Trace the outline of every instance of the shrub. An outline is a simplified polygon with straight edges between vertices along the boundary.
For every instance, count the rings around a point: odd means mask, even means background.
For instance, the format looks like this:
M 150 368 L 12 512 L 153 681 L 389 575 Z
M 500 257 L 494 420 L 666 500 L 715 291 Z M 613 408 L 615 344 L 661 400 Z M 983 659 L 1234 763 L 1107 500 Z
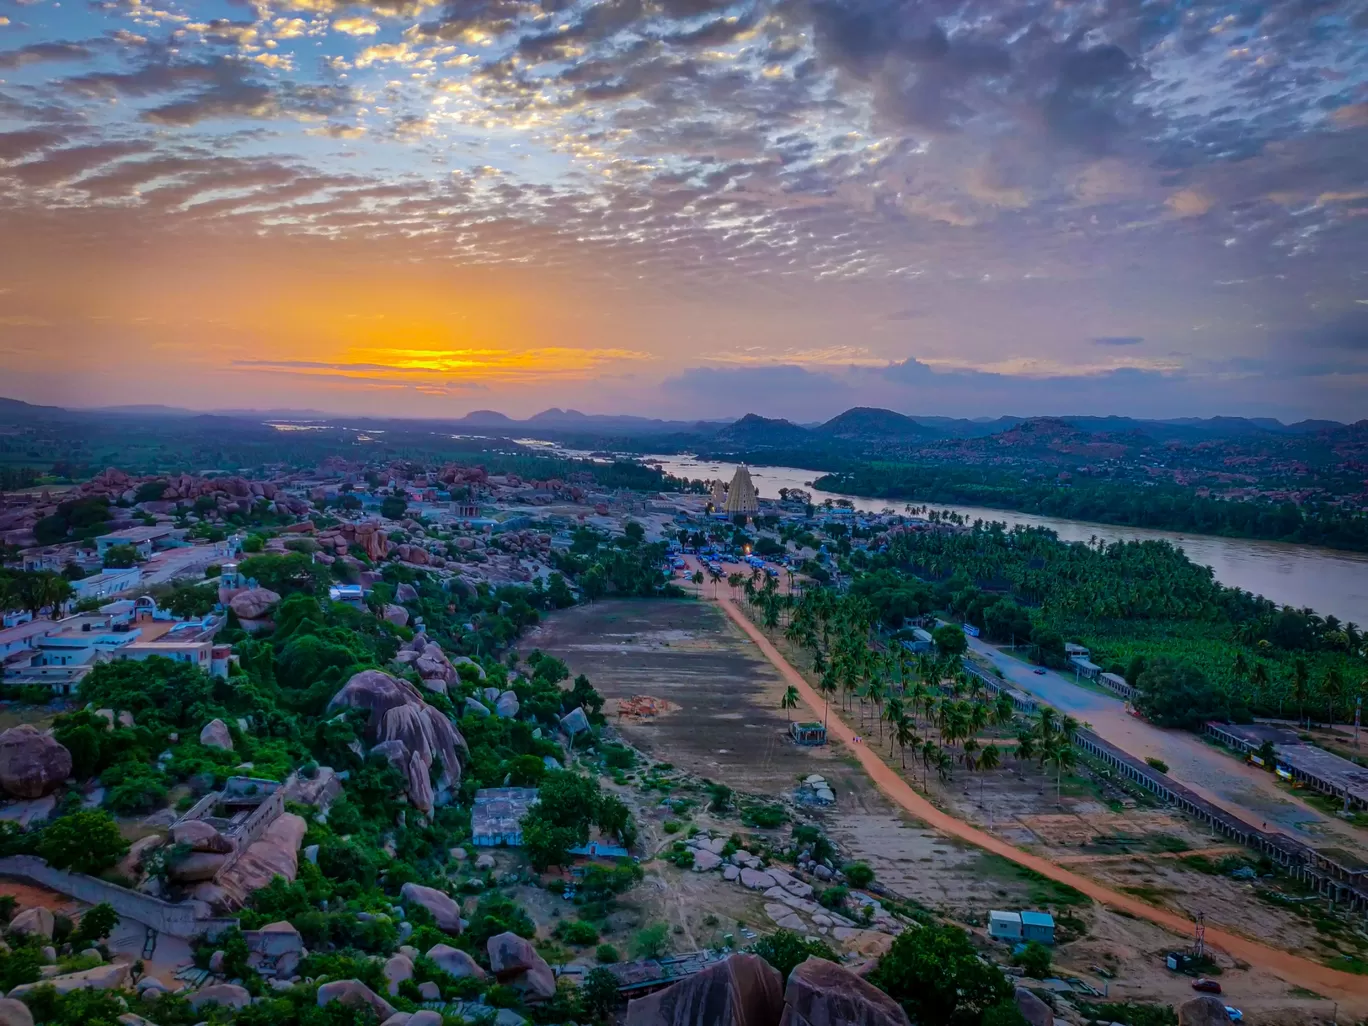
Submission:
M 782 825 L 789 818 L 782 805 L 757 805 L 748 807 L 743 811 L 742 818 L 747 825 L 758 829 L 773 829 Z
M 595 953 L 597 961 L 604 964 L 612 964 L 620 961 L 620 956 L 618 951 L 612 944 L 604 943 L 598 946 Z
M 1028 941 L 1021 951 L 1017 953 L 1013 960 L 1014 964 L 1022 968 L 1026 975 L 1036 979 L 1045 979 L 1049 974 L 1052 958 L 1051 950 L 1037 941 Z
M 859 888 L 867 888 L 873 881 L 875 875 L 873 869 L 865 862 L 855 862 L 846 865 L 843 870 L 850 885 Z
M 1162 773 L 1167 773 L 1169 769 L 1168 764 L 1162 759 L 1153 756 L 1145 758 L 1145 762 L 1151 767 Z
M 665 923 L 655 923 L 639 931 L 634 938 L 633 949 L 636 956 L 643 959 L 656 959 L 664 956 L 669 951 L 669 930 Z
M 819 903 L 830 910 L 840 910 L 844 908 L 849 892 L 845 886 L 837 885 L 824 889 L 818 896 Z
M 558 924 L 554 932 L 555 936 L 564 943 L 574 946 L 585 946 L 597 943 L 599 936 L 597 929 L 590 923 L 577 921 L 563 921 Z

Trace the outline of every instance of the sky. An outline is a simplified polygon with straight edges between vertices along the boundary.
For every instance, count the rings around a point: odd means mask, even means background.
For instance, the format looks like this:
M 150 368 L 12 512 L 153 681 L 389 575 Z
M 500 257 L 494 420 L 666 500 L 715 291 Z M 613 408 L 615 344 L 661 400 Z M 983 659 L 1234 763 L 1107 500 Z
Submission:
M 932 416 L 1087 414 L 1365 419 L 1368 402 L 1368 0 L 1209 2 L 1202 0 L 450 0 L 0 0 L 0 395 L 66 406 L 158 403 L 195 408 L 292 408 L 429 418 L 491 408 L 521 417 L 550 406 L 674 419 L 766 414 L 811 423 L 858 404 Z

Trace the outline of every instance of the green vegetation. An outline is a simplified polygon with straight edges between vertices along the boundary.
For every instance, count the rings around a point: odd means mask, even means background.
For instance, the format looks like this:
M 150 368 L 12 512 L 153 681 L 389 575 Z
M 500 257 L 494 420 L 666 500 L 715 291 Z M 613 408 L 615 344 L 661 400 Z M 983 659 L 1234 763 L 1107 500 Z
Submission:
M 1066 489 L 1053 480 L 1024 481 L 1019 472 L 979 467 L 913 465 L 890 463 L 869 463 L 823 476 L 813 481 L 814 488 L 862 496 L 974 505 L 1091 522 L 1177 531 L 1303 543 L 1368 552 L 1368 517 L 1351 509 L 1328 503 L 1296 503 L 1210 498 L 1179 486 L 1075 481 Z
M 750 948 L 751 952 L 760 956 L 775 969 L 786 980 L 793 969 L 809 957 L 820 958 L 840 964 L 841 959 L 824 941 L 814 939 L 809 940 L 790 930 L 780 929 L 761 938 Z
M 1195 565 L 1180 550 L 1164 542 L 1063 543 L 1049 530 L 976 523 L 969 531 L 912 533 L 893 536 L 868 561 L 870 575 L 898 574 L 928 590 L 927 602 L 981 628 L 990 641 L 1029 640 L 1032 659 L 1050 665 L 1063 665 L 1063 640 L 1078 640 L 1091 648 L 1093 661 L 1141 689 L 1140 708 L 1167 725 L 1191 725 L 1203 717 L 1242 719 L 1251 714 L 1346 717 L 1368 674 L 1363 635 L 1356 625 L 1277 604 L 1216 582 L 1208 568 Z M 1029 639 L 1022 635 L 1029 620 Z
M 685 592 L 670 583 L 663 569 L 666 553 L 665 542 L 646 543 L 641 526 L 629 523 L 628 528 L 637 528 L 616 539 L 587 527 L 576 528 L 569 550 L 552 555 L 556 568 L 574 578 L 590 601 L 610 595 L 624 596 L 682 596 Z
M 900 934 L 867 979 L 899 1002 L 914 1023 L 935 1023 L 947 1026 L 981 1026 L 990 1021 L 996 1026 L 1021 1020 L 1013 1003 L 1013 987 L 1000 970 L 980 960 L 966 933 L 957 927 L 930 923 Z
M 1052 953 L 1049 948 L 1037 941 L 1031 940 L 1013 957 L 1013 964 L 1019 966 L 1027 976 L 1036 979 L 1046 979 L 1049 975 L 1052 959 Z

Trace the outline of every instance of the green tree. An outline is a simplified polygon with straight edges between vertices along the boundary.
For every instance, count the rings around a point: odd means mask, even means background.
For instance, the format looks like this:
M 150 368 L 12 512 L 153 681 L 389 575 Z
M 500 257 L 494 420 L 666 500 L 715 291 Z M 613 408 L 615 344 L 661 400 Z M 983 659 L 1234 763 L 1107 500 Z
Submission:
M 943 625 L 935 629 L 932 636 L 938 652 L 947 656 L 962 655 L 967 651 L 968 645 L 967 638 L 961 628 L 950 625 Z
M 407 510 L 407 502 L 404 494 L 400 492 L 393 495 L 388 496 L 381 502 L 381 515 L 390 520 L 402 520 Z
M 750 949 L 752 953 L 758 955 L 779 972 L 782 978 L 786 979 L 795 967 L 811 957 L 816 957 L 839 963 L 841 958 L 826 944 L 819 940 L 809 940 L 791 930 L 780 929 L 759 939 Z
M 113 865 L 127 853 L 129 845 L 120 834 L 117 824 L 109 814 L 102 810 L 82 810 L 61 817 L 50 823 L 43 829 L 36 846 L 37 854 L 55 868 L 66 869 L 90 875 L 96 875 Z
M 669 934 L 667 925 L 662 922 L 657 922 L 640 930 L 635 936 L 633 944 L 634 955 L 642 959 L 657 959 L 662 957 L 669 951 Z
M 102 558 L 102 565 L 107 568 L 128 568 L 136 566 L 141 560 L 136 549 L 130 545 L 112 545 L 105 552 Z
M 1012 999 L 1013 987 L 999 969 L 980 960 L 966 933 L 955 926 L 928 923 L 918 929 L 905 931 L 895 939 L 889 951 L 880 960 L 868 979 L 900 1003 L 914 1023 L 942 1026 L 979 1026 L 987 1010 Z
M 781 708 L 785 710 L 787 714 L 787 718 L 791 721 L 792 716 L 791 711 L 797 707 L 800 697 L 798 690 L 795 685 L 789 685 L 783 695 L 780 704 Z
M 619 1002 L 618 983 L 616 976 L 608 969 L 596 966 L 585 975 L 579 991 L 579 1002 L 585 1010 L 598 1021 L 606 1021 L 611 1015 Z
M 108 937 L 120 921 L 120 917 L 111 905 L 101 902 L 88 910 L 81 916 L 78 927 L 72 941 L 73 949 L 78 950 L 102 941 Z
M 1035 979 L 1046 979 L 1050 973 L 1052 954 L 1049 948 L 1035 940 L 1028 942 L 1021 951 L 1014 956 L 1013 963 L 1022 968 L 1026 975 Z
M 1248 717 L 1242 706 L 1232 706 L 1230 698 L 1213 684 L 1199 668 L 1188 662 L 1161 656 L 1153 659 L 1139 678 L 1136 704 L 1141 713 L 1159 726 L 1198 730 L 1206 721 Z

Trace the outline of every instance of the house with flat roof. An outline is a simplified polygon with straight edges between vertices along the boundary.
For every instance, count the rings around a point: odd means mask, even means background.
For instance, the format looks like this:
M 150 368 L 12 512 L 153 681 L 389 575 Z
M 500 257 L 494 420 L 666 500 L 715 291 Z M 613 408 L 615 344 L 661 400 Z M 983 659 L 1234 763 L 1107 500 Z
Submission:
M 1070 662 L 1073 666 L 1077 674 L 1084 678 L 1091 680 L 1096 678 L 1102 671 L 1102 667 L 1093 662 L 1085 656 L 1076 656 L 1070 657 Z
M 156 524 L 158 525 L 130 527 L 96 537 L 95 541 L 98 555 L 103 558 L 109 548 L 116 546 L 127 546 L 133 548 L 143 560 L 150 557 L 154 550 L 167 548 L 184 536 L 184 531 L 169 524 Z
M 993 939 L 1011 943 L 1020 942 L 1022 934 L 1022 922 L 1020 913 L 1014 911 L 994 910 L 989 912 L 989 936 Z
M 1054 942 L 1054 936 L 1055 924 L 1051 913 L 1023 910 L 1020 914 L 1022 929 L 1022 940 L 1028 942 L 1033 941 L 1051 946 Z
M 105 570 L 97 574 L 71 582 L 74 599 L 78 602 L 93 599 L 101 599 L 128 591 L 140 585 L 142 581 L 142 570 L 136 567 Z

